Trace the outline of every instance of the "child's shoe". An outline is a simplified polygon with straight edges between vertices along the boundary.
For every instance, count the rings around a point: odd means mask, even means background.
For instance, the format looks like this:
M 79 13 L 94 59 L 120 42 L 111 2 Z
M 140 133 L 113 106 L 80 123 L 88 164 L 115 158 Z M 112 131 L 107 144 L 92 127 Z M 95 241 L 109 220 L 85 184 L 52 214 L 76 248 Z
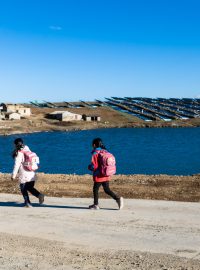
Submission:
M 39 204 L 43 204 L 44 200 L 44 195 L 43 194 L 39 194 L 38 200 L 39 198 Z
M 97 205 L 93 204 L 94 205 L 90 205 L 89 208 L 89 209 L 94 210 L 99 210 L 101 208 Z
M 120 211 L 124 206 L 124 202 L 123 197 L 120 197 L 120 198 L 116 200 L 116 201 L 118 205 Z
M 29 203 L 25 203 L 24 206 L 26 208 L 33 208 L 33 206 Z

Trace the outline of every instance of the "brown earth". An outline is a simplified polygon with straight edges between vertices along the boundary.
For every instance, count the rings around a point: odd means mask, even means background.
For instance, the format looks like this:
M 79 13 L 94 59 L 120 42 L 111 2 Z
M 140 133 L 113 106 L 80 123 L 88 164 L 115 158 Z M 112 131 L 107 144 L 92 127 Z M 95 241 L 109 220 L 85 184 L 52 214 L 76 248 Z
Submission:
M 191 119 L 185 120 L 176 120 L 168 122 L 162 121 L 158 121 L 146 122 L 138 118 L 128 114 L 117 111 L 109 107 L 87 108 L 88 107 L 81 108 L 77 108 L 61 109 L 59 110 L 66 110 L 71 112 L 81 114 L 98 115 L 102 118 L 100 122 L 71 121 L 67 122 L 61 122 L 57 120 L 48 119 L 46 118 L 47 114 L 54 111 L 60 109 L 45 108 L 37 108 L 29 106 L 32 112 L 32 116 L 26 119 L 16 120 L 8 120 L 0 121 L 0 134 L 3 135 L 38 132 L 43 131 L 61 131 L 76 130 L 95 129 L 99 128 L 126 127 L 184 127 L 195 127 L 200 126 L 200 118 Z
M 195 259 L 183 258 L 168 254 L 158 254 L 143 252 L 136 252 L 125 250 L 116 251 L 103 249 L 96 251 L 96 250 L 88 252 L 87 249 L 72 249 L 65 247 L 62 242 L 45 240 L 44 239 L 6 234 L 0 234 L 0 240 L 1 244 L 0 253 L 1 270 L 23 270 L 27 269 L 36 270 L 48 270 L 52 269 L 57 270 L 75 270 L 79 269 L 84 270 L 160 270 L 199 270 L 199 260 Z
M 114 175 L 110 183 L 111 188 L 117 193 L 125 198 L 143 199 L 162 200 L 184 201 L 191 202 L 200 202 L 200 174 L 189 176 L 152 175 Z M 92 197 L 92 179 L 91 175 L 78 175 L 50 174 L 38 173 L 38 180 L 36 184 L 37 188 L 47 196 L 84 198 Z M 9 174 L 0 174 L 0 193 L 7 193 L 20 194 L 17 181 L 11 182 Z M 107 195 L 100 189 L 100 197 L 107 198 Z

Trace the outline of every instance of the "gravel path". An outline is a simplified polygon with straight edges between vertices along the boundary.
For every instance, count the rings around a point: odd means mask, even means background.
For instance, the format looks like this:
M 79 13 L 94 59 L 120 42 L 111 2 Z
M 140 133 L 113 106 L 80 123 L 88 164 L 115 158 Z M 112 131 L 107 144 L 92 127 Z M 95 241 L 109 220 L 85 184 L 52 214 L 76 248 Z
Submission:
M 0 269 L 60 269 L 99 269 L 103 270 L 134 269 L 159 269 L 164 270 L 171 269 L 178 270 L 200 269 L 200 210 L 199 203 L 171 202 L 165 201 L 133 200 L 129 199 L 125 200 L 125 207 L 122 211 L 118 211 L 114 200 L 101 199 L 101 210 L 97 211 L 88 210 L 87 206 L 92 200 L 88 199 L 47 197 L 43 206 L 38 206 L 37 201 L 32 199 L 34 207 L 30 209 L 21 207 L 21 195 L 1 194 L 0 229 Z

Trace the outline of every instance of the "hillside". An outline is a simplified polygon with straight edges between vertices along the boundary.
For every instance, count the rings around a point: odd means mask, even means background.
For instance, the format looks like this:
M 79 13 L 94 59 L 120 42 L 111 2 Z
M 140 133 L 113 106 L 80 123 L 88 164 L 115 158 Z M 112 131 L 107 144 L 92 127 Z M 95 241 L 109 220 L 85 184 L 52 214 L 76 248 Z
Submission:
M 184 120 L 179 119 L 167 122 L 163 120 L 159 120 L 155 121 L 147 122 L 135 116 L 115 110 L 110 107 L 104 106 L 105 107 L 89 108 L 85 107 L 81 108 L 63 108 L 59 110 L 68 111 L 73 113 L 93 115 L 97 115 L 101 117 L 101 121 L 99 122 L 74 121 L 62 122 L 57 120 L 49 119 L 45 116 L 49 113 L 59 109 L 50 108 L 40 108 L 29 105 L 31 107 L 32 115 L 29 117 L 19 120 L 4 120 L 0 121 L 0 134 L 5 135 L 23 133 L 28 133 L 44 131 L 56 131 L 79 130 L 94 129 L 98 128 L 127 127 L 135 127 L 133 128 L 142 127 L 195 127 L 200 126 L 200 118 L 196 118 Z

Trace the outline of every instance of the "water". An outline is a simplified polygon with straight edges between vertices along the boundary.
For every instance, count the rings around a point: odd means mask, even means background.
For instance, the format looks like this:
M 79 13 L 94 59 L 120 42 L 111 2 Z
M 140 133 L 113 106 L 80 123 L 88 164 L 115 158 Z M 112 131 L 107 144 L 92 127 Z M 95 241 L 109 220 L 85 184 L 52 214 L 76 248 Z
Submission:
M 90 161 L 91 155 L 91 141 L 96 137 L 101 137 L 108 149 L 115 155 L 117 162 L 117 174 L 158 174 L 187 175 L 200 173 L 200 128 L 137 128 L 123 128 L 121 129 L 103 129 L 82 131 L 66 132 L 46 132 L 23 135 L 20 135 L 24 140 L 29 147 L 39 155 L 41 162 L 41 166 L 40 171 L 45 173 L 82 174 L 88 173 L 87 166 Z M 13 162 L 11 155 L 13 147 L 13 140 L 20 136 L 18 135 L 7 136 L 9 137 L 0 136 L 0 172 L 12 172 Z

